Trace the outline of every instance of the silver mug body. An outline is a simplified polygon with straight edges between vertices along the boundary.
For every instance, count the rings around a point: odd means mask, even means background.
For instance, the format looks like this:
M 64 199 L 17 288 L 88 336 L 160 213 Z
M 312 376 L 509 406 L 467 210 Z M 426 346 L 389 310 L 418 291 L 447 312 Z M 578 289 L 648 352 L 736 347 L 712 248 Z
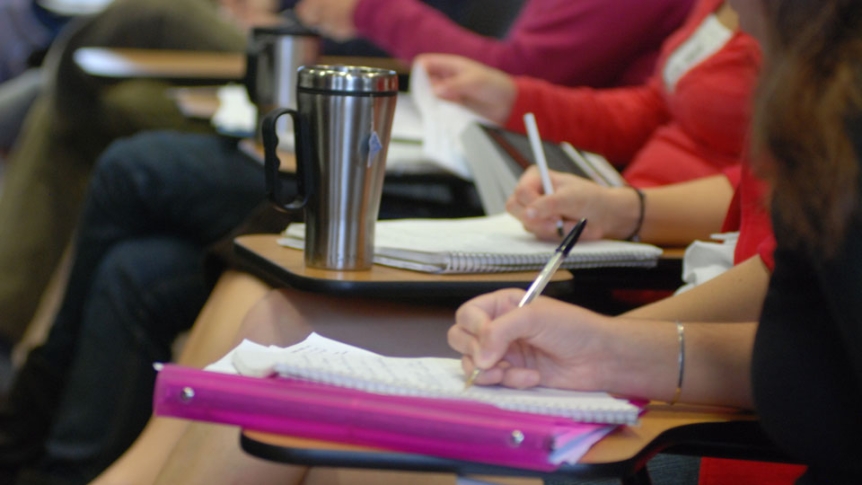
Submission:
M 247 53 L 247 66 L 245 84 L 251 101 L 257 106 L 258 112 L 257 129 L 259 130 L 263 116 L 274 109 L 281 107 L 296 108 L 297 70 L 304 65 L 313 65 L 318 61 L 321 48 L 321 38 L 316 34 L 294 23 L 271 27 L 257 27 L 252 30 Z M 284 119 L 279 122 L 279 132 L 283 137 L 292 131 L 292 125 L 289 119 Z
M 306 227 L 304 260 L 307 266 L 332 270 L 367 270 L 373 263 L 375 225 L 379 212 L 385 175 L 386 160 L 397 97 L 397 75 L 393 71 L 353 66 L 312 66 L 299 69 L 296 110 L 282 109 L 269 113 L 276 116 L 263 124 L 268 183 L 271 175 L 277 175 L 277 156 L 266 131 L 273 132 L 279 115 L 291 112 L 294 117 L 298 176 L 298 198 L 290 204 L 276 204 L 287 210 L 304 209 Z

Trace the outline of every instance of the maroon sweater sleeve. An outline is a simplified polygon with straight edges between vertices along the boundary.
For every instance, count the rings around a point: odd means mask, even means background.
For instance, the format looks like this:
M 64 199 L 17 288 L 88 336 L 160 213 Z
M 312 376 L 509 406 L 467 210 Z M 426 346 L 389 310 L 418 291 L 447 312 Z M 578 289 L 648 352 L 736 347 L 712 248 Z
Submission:
M 479 35 L 457 25 L 437 10 L 416 0 L 360 0 L 354 14 L 354 20 L 358 33 L 394 56 L 408 62 L 421 53 L 449 53 L 465 56 L 513 74 L 539 77 L 558 84 L 600 86 L 615 85 L 622 78 L 629 82 L 642 82 L 650 73 L 663 40 L 684 21 L 693 0 L 658 0 L 647 2 L 640 0 L 528 0 L 505 39 L 500 40 Z M 637 79 L 630 77 L 629 69 L 637 69 Z

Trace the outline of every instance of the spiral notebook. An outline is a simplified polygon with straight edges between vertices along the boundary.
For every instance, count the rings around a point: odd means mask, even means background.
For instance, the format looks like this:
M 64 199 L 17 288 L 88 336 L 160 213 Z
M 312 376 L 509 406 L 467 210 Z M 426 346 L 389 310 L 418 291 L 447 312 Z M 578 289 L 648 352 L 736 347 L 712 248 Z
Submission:
M 538 240 L 524 229 L 518 220 L 507 213 L 490 216 L 455 219 L 407 219 L 378 221 L 375 231 L 375 263 L 398 268 L 430 273 L 483 273 L 540 270 L 557 249 L 557 243 Z M 662 253 L 661 249 L 653 245 L 623 241 L 602 240 L 598 241 L 578 242 L 564 262 L 561 268 L 572 269 L 608 267 L 654 267 Z M 305 224 L 291 224 L 278 240 L 284 246 L 300 249 L 304 248 Z
M 616 398 L 604 392 L 580 392 L 539 387 L 528 389 L 513 389 L 500 386 L 474 386 L 464 390 L 465 377 L 459 360 L 446 358 L 407 358 L 382 356 L 313 334 L 304 341 L 288 348 L 264 347 L 246 341 L 231 353 L 230 360 L 232 365 L 240 374 L 259 377 L 273 374 L 380 394 L 462 400 L 490 404 L 500 409 L 567 418 L 584 423 L 628 424 L 636 422 L 642 407 L 628 400 Z

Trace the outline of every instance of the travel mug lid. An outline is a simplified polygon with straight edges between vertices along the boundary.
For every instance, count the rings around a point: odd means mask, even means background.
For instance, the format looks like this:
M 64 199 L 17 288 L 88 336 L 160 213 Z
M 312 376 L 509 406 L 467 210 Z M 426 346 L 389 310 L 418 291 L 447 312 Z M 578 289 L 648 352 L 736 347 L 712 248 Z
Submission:
M 333 65 L 302 66 L 298 71 L 298 88 L 336 92 L 363 93 L 395 93 L 398 89 L 398 77 L 395 71 L 379 68 L 356 66 Z

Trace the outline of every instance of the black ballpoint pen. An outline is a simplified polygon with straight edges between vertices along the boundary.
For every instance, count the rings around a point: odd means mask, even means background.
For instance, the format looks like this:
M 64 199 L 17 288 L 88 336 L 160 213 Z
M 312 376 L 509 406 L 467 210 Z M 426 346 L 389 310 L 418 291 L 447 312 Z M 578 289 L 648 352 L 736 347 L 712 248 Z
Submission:
M 522 299 L 519 303 L 518 308 L 522 307 L 528 304 L 540 295 L 578 240 L 586 224 L 587 219 L 581 219 L 563 240 L 561 244 L 558 246 L 553 255 L 530 286 Z M 470 388 L 482 370 L 476 367 L 465 383 L 464 389 Z
M 554 254 L 530 286 L 518 306 L 523 307 L 541 294 L 553 276 L 578 240 L 586 224 L 586 219 L 581 219 L 563 240 L 556 250 Z

